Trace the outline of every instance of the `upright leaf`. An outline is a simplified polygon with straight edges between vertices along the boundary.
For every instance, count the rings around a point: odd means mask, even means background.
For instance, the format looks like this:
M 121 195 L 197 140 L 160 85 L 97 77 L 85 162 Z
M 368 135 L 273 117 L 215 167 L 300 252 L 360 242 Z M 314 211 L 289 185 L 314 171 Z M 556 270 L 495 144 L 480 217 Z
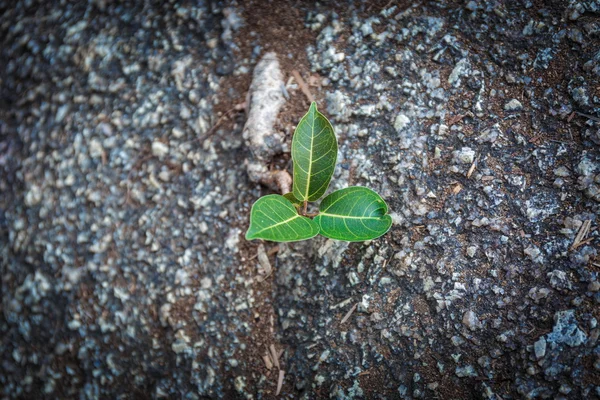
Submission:
M 246 240 L 259 239 L 263 239 L 278 242 L 288 242 L 302 240 L 311 238 L 315 236 L 319 233 L 319 227 L 314 221 L 304 216 L 300 216 L 290 201 L 282 196 L 278 195 L 268 195 L 258 199 L 252 207 L 250 218 L 250 226 L 246 234 Z
M 386 233 L 392 225 L 391 215 L 387 215 L 388 208 L 386 203 L 376 192 L 364 187 L 350 187 L 330 193 L 321 203 L 319 215 L 313 220 L 319 225 L 321 234 L 328 238 L 347 241 L 362 241 L 374 239 Z
M 315 101 L 310 106 L 308 113 L 302 118 L 295 131 L 292 141 L 293 177 L 293 194 L 300 202 L 317 200 L 324 194 L 327 189 L 334 170 L 337 158 L 337 141 L 332 126 L 325 116 L 318 111 Z

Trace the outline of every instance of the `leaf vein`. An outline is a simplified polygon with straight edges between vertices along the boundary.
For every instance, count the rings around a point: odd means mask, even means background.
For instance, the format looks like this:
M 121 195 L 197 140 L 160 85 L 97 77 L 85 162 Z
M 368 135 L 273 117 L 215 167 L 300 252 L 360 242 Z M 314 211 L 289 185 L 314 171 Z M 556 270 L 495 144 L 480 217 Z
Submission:
M 334 205 L 342 199 L 353 192 L 354 191 L 349 190 L 348 191 L 336 199 L 334 199 L 332 203 L 327 206 L 323 211 L 327 211 L 328 210 Z
M 269 229 L 274 229 L 274 228 L 286 223 L 287 223 L 295 219 L 301 217 L 298 215 L 295 216 L 290 218 L 286 220 L 264 228 L 259 231 L 255 232 L 255 235 L 259 234 Z
M 381 217 L 376 217 L 356 216 L 351 216 L 338 214 L 334 214 L 322 212 L 320 212 L 319 215 L 324 216 L 328 216 L 334 218 L 347 219 L 368 220 L 380 220 L 383 218 Z
M 310 179 L 312 171 L 312 160 L 313 154 L 314 132 L 314 114 L 313 116 L 313 120 L 311 126 L 311 137 L 310 144 L 309 159 L 308 172 L 307 170 L 308 179 Z M 309 197 L 310 181 L 307 180 L 305 192 L 304 200 L 307 200 Z

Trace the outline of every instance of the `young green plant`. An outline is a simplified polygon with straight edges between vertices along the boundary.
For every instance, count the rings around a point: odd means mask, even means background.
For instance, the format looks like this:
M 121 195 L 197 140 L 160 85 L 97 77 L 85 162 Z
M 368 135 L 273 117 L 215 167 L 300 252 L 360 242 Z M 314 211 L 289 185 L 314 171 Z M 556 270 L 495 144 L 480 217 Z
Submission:
M 307 213 L 308 203 L 320 199 L 328 188 L 337 160 L 337 140 L 332 126 L 325 116 L 318 111 L 314 101 L 305 116 L 300 120 L 292 139 L 293 191 L 282 196 L 273 194 L 259 198 L 251 208 L 250 225 L 246 235 L 246 240 L 261 239 L 278 242 L 288 242 L 309 239 L 319 234 L 332 239 L 355 242 L 374 239 L 386 233 L 392 224 L 391 216 L 387 214 L 388 208 L 384 200 L 374 191 L 365 187 L 355 186 L 335 191 L 324 198 L 316 215 Z

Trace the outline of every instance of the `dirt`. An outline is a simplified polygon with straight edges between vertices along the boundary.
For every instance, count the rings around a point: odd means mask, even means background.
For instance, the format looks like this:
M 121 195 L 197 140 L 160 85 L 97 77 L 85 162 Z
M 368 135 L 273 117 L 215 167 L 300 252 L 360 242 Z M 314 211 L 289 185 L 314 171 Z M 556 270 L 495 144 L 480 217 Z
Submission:
M 242 2 L 246 24 L 240 33 L 240 59 L 250 57 L 253 47 L 258 43 L 267 51 L 274 51 L 279 55 L 286 82 L 294 69 L 300 73 L 307 82 L 310 76 L 319 79 L 319 75 L 311 74 L 305 49 L 315 41 L 315 34 L 304 27 L 301 22 L 305 13 L 300 2 L 285 1 L 275 2 L 267 8 L 260 7 L 252 1 Z M 564 120 L 539 133 L 533 129 L 531 116 L 524 113 L 501 123 L 501 129 L 505 131 L 515 129 L 524 134 L 532 144 L 538 145 L 548 141 L 577 144 L 582 139 L 571 132 L 570 125 L 575 124 L 581 127 L 581 122 L 577 120 Z M 257 350 L 245 352 L 246 361 L 251 364 L 260 357 L 269 343 L 276 343 L 271 322 L 278 317 L 274 313 L 272 302 L 277 300 L 272 291 L 272 277 L 261 284 L 261 294 L 257 296 L 261 303 L 257 308 L 263 317 L 250 321 L 261 342 L 248 347 Z M 449 376 L 453 371 L 439 372 L 434 361 L 442 358 L 449 362 L 448 355 L 436 355 L 430 353 L 430 368 L 420 368 L 419 372 L 430 381 L 439 381 L 441 386 L 435 398 L 480 398 L 473 391 L 461 384 L 455 385 Z M 296 122 L 310 103 L 300 90 L 290 91 L 290 96 L 281 113 L 279 129 L 285 131 L 290 139 Z M 549 87 L 561 84 L 572 66 L 566 51 L 559 51 L 560 55 L 554 59 L 552 72 L 532 71 L 532 79 L 543 77 Z M 382 398 L 386 394 L 382 390 L 385 373 L 382 366 L 364 371 L 358 377 L 367 398 Z M 501 85 L 489 89 L 504 90 L 507 97 L 498 98 L 490 103 L 488 107 L 493 113 L 501 114 L 507 98 L 516 98 L 525 102 L 524 94 L 518 87 Z M 465 123 L 464 132 L 468 135 L 475 135 L 481 132 L 470 124 L 469 115 L 465 121 L 462 103 L 467 98 L 463 96 L 456 99 L 454 114 L 448 117 L 448 125 Z M 224 89 L 227 93 L 236 93 L 239 100 L 250 85 L 250 75 L 244 77 L 227 79 Z M 415 305 L 415 310 L 423 317 L 417 322 L 423 327 L 436 323 L 428 311 L 433 304 L 427 305 L 427 300 L 423 299 Z M 472 53 L 486 52 L 491 44 L 485 42 L 471 40 L 466 32 L 461 39 L 470 44 Z M 485 380 L 506 387 L 510 381 L 510 368 L 506 367 L 495 379 Z M 365 17 L 374 9 L 384 9 L 397 2 L 380 1 L 371 3 L 366 7 Z M 256 253 L 256 245 L 246 244 L 241 247 L 242 260 L 251 258 Z M 278 169 L 289 168 L 289 155 L 284 155 L 271 166 Z M 484 277 L 489 267 L 484 265 L 473 271 L 476 276 Z M 319 88 L 311 87 L 311 92 L 319 103 L 323 98 Z M 412 244 L 423 237 L 416 230 L 411 236 Z M 331 6 L 342 14 L 346 11 L 339 4 Z M 253 263 L 245 262 L 246 270 L 254 271 Z M 446 198 L 441 198 L 437 209 L 442 210 Z M 544 88 L 540 87 L 534 95 L 542 97 Z M 295 392 L 287 392 L 289 385 L 284 385 L 283 396 Z M 267 372 L 268 377 L 275 382 L 277 376 Z M 221 107 L 232 106 L 224 100 L 221 100 Z M 400 9 L 408 7 L 411 3 L 398 4 Z M 351 384 L 340 382 L 341 387 L 349 388 Z M 445 70 L 447 77 L 452 69 L 449 65 Z M 344 41 L 346 33 L 342 32 L 339 41 Z M 260 362 L 253 363 L 260 369 L 264 369 Z M 449 16 L 440 9 L 440 16 Z M 351 245 L 348 257 L 353 258 Z M 449 187 L 448 196 L 454 196 Z M 446 82 L 442 87 L 449 89 Z M 395 391 L 387 393 L 393 396 Z M 391 297 L 388 302 L 393 303 Z
M 242 60 L 251 58 L 254 47 L 258 45 L 262 46 L 262 53 L 272 51 L 279 55 L 280 67 L 284 76 L 284 82 L 288 83 L 293 76 L 291 71 L 297 71 L 308 84 L 311 75 L 305 49 L 306 44 L 314 41 L 315 35 L 304 27 L 303 21 L 302 2 L 285 0 L 274 2 L 265 8 L 264 3 L 255 1 L 244 1 L 240 3 L 244 24 L 237 36 L 239 49 L 234 52 L 236 63 Z M 250 388 L 258 383 L 259 373 L 265 374 L 271 383 L 271 389 L 265 392 L 267 398 L 281 398 L 275 395 L 278 376 L 278 370 L 273 366 L 269 371 L 263 360 L 270 346 L 274 345 L 279 350 L 286 350 L 275 336 L 275 322 L 277 318 L 273 304 L 276 299 L 273 292 L 273 275 L 262 282 L 256 282 L 254 288 L 256 302 L 253 306 L 253 313 L 243 320 L 250 326 L 251 336 L 246 338 L 246 349 L 241 355 L 245 365 L 250 366 L 256 372 L 247 383 Z M 217 115 L 223 115 L 245 100 L 251 83 L 252 74 L 227 77 L 220 88 Z M 299 116 L 307 109 L 310 103 L 301 90 L 288 90 L 289 96 L 280 112 L 276 129 L 286 133 L 289 144 Z M 256 255 L 258 243 L 244 241 L 240 248 L 240 273 L 247 279 L 255 279 L 258 275 Z M 282 154 L 269 165 L 273 170 L 290 169 L 290 154 Z M 245 120 L 243 114 L 235 115 L 235 120 L 228 119 L 222 124 L 221 129 L 229 129 L 232 123 L 243 124 Z M 293 386 L 286 381 L 281 396 L 294 393 Z M 321 96 L 318 87 L 310 87 L 311 92 L 319 102 Z M 285 351 L 280 360 L 282 369 L 287 370 Z M 270 256 L 271 265 L 276 266 L 276 257 Z M 243 231 L 247 230 L 247 225 L 239 226 Z

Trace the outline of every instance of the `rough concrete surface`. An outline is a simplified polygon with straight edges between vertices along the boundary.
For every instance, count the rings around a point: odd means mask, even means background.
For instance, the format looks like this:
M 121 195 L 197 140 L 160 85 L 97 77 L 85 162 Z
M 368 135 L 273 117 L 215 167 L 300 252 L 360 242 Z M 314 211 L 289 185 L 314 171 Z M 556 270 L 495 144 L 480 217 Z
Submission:
M 159 398 L 190 399 L 600 399 L 600 232 L 600 1 L 407 1 L 303 2 L 299 1 L 53 2 L 27 0 L 0 3 L 0 399 L 138 399 Z M 339 143 L 338 163 L 330 190 L 361 184 L 380 192 L 389 204 L 395 223 L 387 235 L 371 242 L 350 244 L 320 238 L 289 244 L 266 243 L 257 258 L 259 243 L 243 240 L 251 204 L 271 189 L 249 180 L 246 166 L 252 158 L 242 135 L 246 117 L 243 107 L 256 63 L 268 52 L 277 53 L 284 84 L 281 89 L 285 101 L 274 127 L 281 140 L 265 164 L 269 171 L 291 170 L 289 147 L 294 126 L 308 108 L 308 90 L 334 125 Z

